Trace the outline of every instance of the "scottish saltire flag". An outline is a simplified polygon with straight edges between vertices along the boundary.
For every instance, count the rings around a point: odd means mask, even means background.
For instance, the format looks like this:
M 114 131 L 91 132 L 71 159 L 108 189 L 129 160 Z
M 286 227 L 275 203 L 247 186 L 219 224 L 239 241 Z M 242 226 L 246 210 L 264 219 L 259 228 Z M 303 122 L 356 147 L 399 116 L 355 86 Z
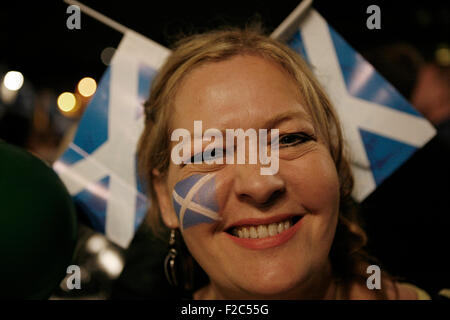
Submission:
M 143 109 L 142 105 L 148 95 L 151 82 L 158 70 L 169 54 L 169 50 L 136 33 L 129 31 L 124 36 L 109 66 L 100 81 L 97 91 L 87 107 L 78 127 L 74 140 L 60 159 L 53 166 L 67 187 L 74 200 L 87 214 L 93 228 L 105 234 L 110 240 L 123 247 L 127 247 L 132 239 L 135 231 L 143 219 L 148 205 L 147 200 L 137 179 L 136 168 L 136 145 L 144 124 Z
M 220 219 L 219 212 L 219 208 L 216 200 L 215 187 L 215 173 L 205 174 L 195 174 L 187 178 L 182 180 L 175 185 L 172 195 L 174 208 L 180 222 L 180 226 L 182 230 L 201 223 L 211 223 Z
M 293 35 L 289 35 L 287 43 L 306 59 L 315 74 L 330 97 L 338 113 L 350 154 L 355 181 L 355 186 L 353 195 L 356 200 L 361 201 L 365 198 L 415 152 L 430 140 L 435 134 L 435 128 L 417 111 L 357 52 L 330 26 L 318 12 L 313 9 L 308 9 L 297 22 Z

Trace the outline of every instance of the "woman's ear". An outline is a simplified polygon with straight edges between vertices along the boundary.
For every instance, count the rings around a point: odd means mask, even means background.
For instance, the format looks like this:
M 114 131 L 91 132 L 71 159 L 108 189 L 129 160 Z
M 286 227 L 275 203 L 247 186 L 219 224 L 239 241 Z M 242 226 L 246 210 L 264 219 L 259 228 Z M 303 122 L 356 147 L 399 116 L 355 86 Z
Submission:
M 172 203 L 171 191 L 170 193 L 165 180 L 161 174 L 157 169 L 152 169 L 152 183 L 157 197 L 162 219 L 165 225 L 169 228 L 173 229 L 179 227 L 179 223 L 178 218 L 175 212 Z

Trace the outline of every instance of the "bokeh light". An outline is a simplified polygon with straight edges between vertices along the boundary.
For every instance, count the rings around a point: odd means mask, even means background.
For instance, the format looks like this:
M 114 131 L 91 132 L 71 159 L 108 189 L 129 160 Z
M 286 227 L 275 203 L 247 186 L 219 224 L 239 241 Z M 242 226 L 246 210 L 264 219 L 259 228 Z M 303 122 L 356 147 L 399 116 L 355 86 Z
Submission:
M 69 92 L 65 92 L 61 94 L 60 94 L 57 100 L 57 104 L 59 109 L 64 112 L 69 112 L 74 110 L 76 106 L 76 98 L 74 94 Z
M 97 234 L 93 234 L 89 239 L 86 244 L 86 250 L 90 252 L 95 254 L 100 252 L 105 248 L 107 247 L 108 243 L 105 237 L 102 236 Z
M 450 65 L 450 48 L 449 48 L 445 46 L 442 46 L 436 50 L 435 53 L 435 57 L 437 61 L 441 66 L 445 66 L 445 67 Z
M 95 93 L 97 86 L 96 82 L 93 78 L 89 77 L 84 77 L 86 78 L 81 79 L 78 84 L 78 91 L 81 95 L 85 97 L 89 97 L 93 95 Z
M 124 262 L 120 256 L 115 250 L 109 249 L 105 249 L 100 252 L 98 256 L 98 262 L 101 268 L 113 279 L 118 277 L 122 271 L 124 266 Z
M 10 71 L 6 73 L 6 74 L 3 81 L 6 88 L 10 90 L 15 91 L 19 90 L 22 87 L 24 80 L 23 74 L 17 71 Z
M 114 54 L 116 50 L 115 48 L 110 47 L 106 47 L 106 48 L 102 50 L 101 55 L 100 57 L 102 62 L 107 66 L 109 65 Z

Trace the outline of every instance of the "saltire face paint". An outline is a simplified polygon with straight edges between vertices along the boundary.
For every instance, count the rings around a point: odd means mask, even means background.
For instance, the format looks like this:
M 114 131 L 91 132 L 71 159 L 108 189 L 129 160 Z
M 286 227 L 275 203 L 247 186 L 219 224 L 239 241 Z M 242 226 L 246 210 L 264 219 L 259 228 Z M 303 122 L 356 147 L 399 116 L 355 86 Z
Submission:
M 219 214 L 219 210 L 216 198 L 216 194 L 215 173 L 211 174 L 196 174 L 182 180 L 175 185 L 172 195 L 174 208 L 179 220 L 181 231 L 185 229 L 201 223 L 213 223 L 220 219 Z

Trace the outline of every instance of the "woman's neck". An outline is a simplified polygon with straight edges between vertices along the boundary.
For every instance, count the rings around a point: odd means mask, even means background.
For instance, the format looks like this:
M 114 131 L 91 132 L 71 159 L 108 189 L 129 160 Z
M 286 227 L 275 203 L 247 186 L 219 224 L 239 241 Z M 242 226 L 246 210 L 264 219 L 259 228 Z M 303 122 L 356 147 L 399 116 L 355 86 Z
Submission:
M 274 300 L 297 300 L 301 299 L 310 300 L 333 300 L 338 298 L 338 284 L 333 275 L 330 262 L 328 262 L 321 273 L 315 273 L 314 276 L 305 281 L 298 286 L 284 292 L 271 295 L 264 295 L 256 294 L 237 289 L 231 289 L 222 287 L 212 281 L 209 284 L 195 292 L 193 296 L 195 300 L 213 300 L 250 299 L 261 300 L 265 299 Z

